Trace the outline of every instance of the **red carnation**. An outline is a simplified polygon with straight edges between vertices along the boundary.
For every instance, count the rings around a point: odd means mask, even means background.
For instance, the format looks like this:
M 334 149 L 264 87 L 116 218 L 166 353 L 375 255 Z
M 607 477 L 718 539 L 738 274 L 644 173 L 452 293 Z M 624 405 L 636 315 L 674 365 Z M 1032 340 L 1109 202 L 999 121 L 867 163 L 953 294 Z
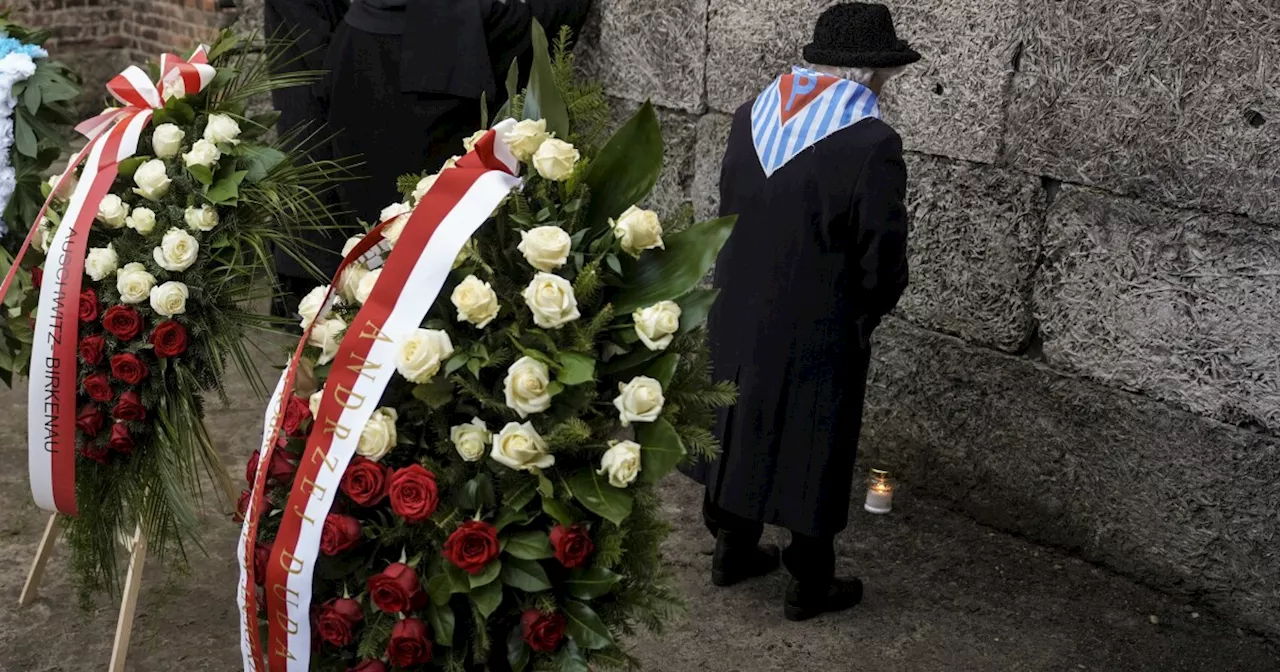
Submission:
M 567 568 L 574 569 L 584 566 L 594 550 L 594 545 L 587 530 L 582 525 L 574 525 L 567 527 L 557 524 L 550 533 L 550 541 L 553 548 L 555 557 Z
M 379 503 L 386 495 L 387 469 L 381 465 L 366 458 L 357 456 L 353 460 L 344 474 L 340 483 L 340 489 L 356 504 L 362 506 L 373 506 Z
M 326 518 L 322 528 L 320 548 L 325 555 L 336 555 L 357 546 L 362 539 L 361 525 L 358 520 L 348 515 L 331 513 Z
M 268 469 L 268 480 L 281 484 L 285 484 L 289 483 L 297 469 L 297 465 L 289 460 L 288 454 L 278 446 L 271 454 Z
M 106 446 L 99 445 L 94 443 L 81 443 L 78 448 L 79 454 L 86 458 L 105 465 L 108 461 L 109 453 Z
M 98 402 L 110 402 L 114 397 L 114 393 L 109 380 L 106 374 L 99 372 L 86 377 L 83 384 L 86 393 L 91 400 Z
M 173 357 L 183 354 L 188 348 L 188 335 L 186 329 L 178 322 L 171 320 L 166 320 L 157 325 L 151 335 L 150 341 L 157 357 L 166 358 Z
M 326 642 L 337 647 L 343 647 L 349 645 L 354 639 L 354 629 L 363 619 L 363 612 L 361 606 L 356 600 L 348 598 L 336 598 L 328 601 L 320 606 L 317 621 L 320 637 Z
M 143 317 L 131 306 L 118 305 L 110 308 L 103 314 L 102 321 L 105 329 L 121 341 L 130 341 L 139 335 L 143 328 Z
M 253 484 L 255 480 L 259 461 L 260 459 L 260 451 L 255 450 L 246 464 L 245 473 L 245 478 L 248 483 Z
M 85 336 L 79 343 L 79 353 L 84 362 L 95 367 L 102 361 L 105 342 L 104 338 L 100 335 Z
M 293 437 L 299 436 L 302 424 L 311 419 L 311 414 L 308 401 L 296 395 L 291 395 L 286 405 L 282 427 L 287 435 Z
M 122 394 L 112 414 L 115 419 L 120 420 L 142 421 L 146 416 L 146 409 L 142 404 L 139 396 L 135 391 L 130 391 Z
M 242 522 L 247 514 L 249 508 L 251 495 L 250 491 L 244 489 L 237 500 L 236 513 L 233 519 L 237 522 Z
M 101 430 L 105 420 L 105 416 L 99 407 L 93 404 L 89 404 L 80 409 L 76 419 L 76 427 L 88 437 L 95 437 Z
M 427 625 L 422 621 L 416 618 L 408 618 L 398 621 L 393 627 L 391 633 L 391 639 L 387 649 L 387 655 L 393 666 L 405 668 L 426 663 L 432 659 L 432 644 L 430 640 Z
M 497 558 L 501 551 L 496 528 L 487 522 L 470 520 L 461 524 L 448 539 L 443 548 L 443 556 L 457 566 L 472 575 L 481 574 L 488 563 Z
M 81 292 L 79 301 L 78 310 L 79 320 L 83 322 L 91 322 L 97 319 L 99 314 L 99 307 L 97 295 L 92 288 L 86 288 Z
M 41 267 L 36 267 L 31 270 L 31 276 L 33 287 L 36 289 L 40 289 L 42 285 L 43 275 L 43 271 Z
M 115 423 L 112 428 L 108 444 L 108 447 L 113 451 L 124 454 L 131 454 L 135 444 L 127 425 L 124 423 Z
M 379 660 L 366 660 L 360 662 L 354 667 L 348 668 L 348 672 L 388 672 L 387 666 Z
M 271 554 L 272 548 L 261 543 L 257 543 L 255 547 L 253 561 L 253 568 L 256 585 L 265 585 L 266 574 Z
M 415 570 L 406 564 L 397 562 L 390 565 L 379 574 L 369 578 L 367 585 L 373 605 L 383 612 L 394 614 L 425 606 L 427 595 L 423 590 L 418 576 Z
M 438 492 L 434 474 L 417 463 L 393 472 L 389 480 L 388 491 L 393 511 L 404 518 L 407 522 L 414 523 L 425 521 L 433 515 L 438 506 Z
M 123 353 L 112 356 L 110 360 L 110 367 L 113 377 L 129 385 L 138 385 L 149 373 L 147 367 L 134 353 Z
M 561 614 L 544 614 L 537 610 L 530 609 L 524 612 L 521 618 L 521 623 L 523 634 L 523 639 L 535 652 L 544 653 L 550 653 L 556 651 L 560 646 L 563 640 L 566 626 L 566 618 Z

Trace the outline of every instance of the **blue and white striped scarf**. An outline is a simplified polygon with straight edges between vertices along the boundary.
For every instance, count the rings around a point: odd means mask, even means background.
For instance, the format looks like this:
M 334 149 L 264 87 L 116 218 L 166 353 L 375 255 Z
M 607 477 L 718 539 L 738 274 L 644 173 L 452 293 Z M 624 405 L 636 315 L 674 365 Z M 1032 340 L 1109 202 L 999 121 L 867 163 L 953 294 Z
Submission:
M 776 80 L 759 95 L 752 109 L 752 128 L 754 144 L 766 176 L 770 176 L 803 151 L 832 134 L 867 118 L 881 118 L 877 96 L 868 88 L 855 82 L 822 74 L 796 66 L 791 73 Z

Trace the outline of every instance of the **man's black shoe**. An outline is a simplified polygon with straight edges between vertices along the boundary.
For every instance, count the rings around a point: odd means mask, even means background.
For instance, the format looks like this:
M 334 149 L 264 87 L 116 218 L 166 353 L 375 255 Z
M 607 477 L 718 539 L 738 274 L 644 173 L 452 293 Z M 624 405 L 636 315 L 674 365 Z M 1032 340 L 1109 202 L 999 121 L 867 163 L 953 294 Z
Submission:
M 748 549 L 734 548 L 732 544 L 726 541 L 727 535 L 722 531 L 718 536 L 712 563 L 712 583 L 719 587 L 728 587 L 746 580 L 770 574 L 780 566 L 780 556 L 778 548 L 772 545 L 764 545 Z
M 863 585 L 860 579 L 834 579 L 826 586 L 813 586 L 801 582 L 793 578 L 789 585 L 785 601 L 784 612 L 786 619 L 790 621 L 805 621 L 826 613 L 842 611 L 852 608 L 860 602 L 863 592 Z

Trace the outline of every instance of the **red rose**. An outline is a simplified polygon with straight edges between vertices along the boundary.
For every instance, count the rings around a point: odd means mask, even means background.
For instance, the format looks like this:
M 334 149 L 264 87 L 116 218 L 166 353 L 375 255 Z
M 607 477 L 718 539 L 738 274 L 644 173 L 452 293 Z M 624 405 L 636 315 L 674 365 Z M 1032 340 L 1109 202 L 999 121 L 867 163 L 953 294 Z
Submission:
M 348 515 L 331 513 L 326 518 L 322 528 L 322 534 L 320 546 L 321 552 L 327 555 L 335 555 L 353 548 L 359 544 L 362 539 L 361 525 L 357 519 Z
M 36 289 L 40 289 L 42 285 L 43 273 L 42 268 L 36 267 L 31 270 L 31 276 L 33 287 Z
M 105 416 L 99 407 L 93 404 L 89 404 L 80 409 L 76 419 L 76 425 L 79 430 L 89 437 L 95 437 L 101 430 L 105 420 Z
M 405 564 L 397 562 L 390 565 L 379 574 L 369 578 L 367 585 L 373 605 L 383 612 L 394 614 L 425 606 L 427 595 L 423 590 L 418 575 L 414 569 Z
M 186 351 L 188 344 L 188 335 L 186 329 L 179 323 L 172 320 L 166 320 L 157 325 L 151 335 L 150 341 L 153 345 L 156 356 L 166 358 L 181 355 Z
M 461 524 L 448 539 L 443 548 L 444 557 L 468 573 L 474 575 L 481 574 L 488 563 L 498 557 L 501 550 L 497 535 L 497 529 L 487 522 L 470 520 Z
M 348 645 L 354 640 L 353 631 L 357 624 L 363 620 L 363 612 L 361 606 L 356 600 L 348 598 L 336 598 L 328 601 L 320 606 L 317 621 L 320 637 L 326 642 L 337 647 L 343 647 Z
M 100 335 L 92 335 L 82 339 L 79 345 L 79 350 L 80 356 L 87 364 L 95 366 L 102 361 L 105 342 L 104 338 Z
M 296 395 L 291 395 L 286 405 L 282 427 L 287 435 L 293 437 L 300 436 L 299 432 L 303 423 L 311 419 L 311 413 L 309 407 L 309 402 Z
M 521 623 L 523 634 L 523 639 L 535 652 L 544 653 L 550 653 L 556 651 L 563 641 L 566 625 L 566 618 L 561 614 L 544 614 L 537 610 L 532 609 L 524 612 L 521 618 Z
M 119 305 L 109 308 L 103 315 L 102 320 L 105 329 L 122 341 L 130 341 L 139 335 L 143 328 L 143 320 L 140 314 L 130 306 Z
M 566 568 L 575 569 L 584 566 L 594 550 L 594 545 L 586 529 L 580 525 L 574 525 L 567 527 L 557 524 L 550 533 L 550 540 L 555 556 Z
M 382 662 L 378 660 L 366 660 L 361 662 L 354 667 L 348 668 L 348 672 L 388 672 L 387 666 Z
M 389 480 L 388 491 L 393 511 L 404 518 L 407 522 L 414 523 L 425 521 L 436 511 L 438 504 L 438 492 L 434 474 L 417 463 L 393 472 Z
M 244 489 L 237 500 L 237 511 L 234 517 L 233 517 L 236 522 L 242 522 L 247 514 L 249 507 L 251 495 L 250 491 Z
M 248 483 L 253 484 L 255 480 L 258 463 L 260 459 L 260 451 L 255 450 L 246 464 L 245 473 L 245 478 Z
M 109 454 L 107 447 L 91 443 L 83 443 L 78 446 L 78 451 L 82 456 L 86 458 L 102 464 L 106 464 L 108 460 Z
M 97 296 L 93 289 L 87 288 L 81 292 L 78 309 L 79 320 L 83 322 L 91 322 L 97 319 L 99 314 L 99 306 Z
M 264 585 L 272 548 L 257 542 L 255 547 L 253 561 L 253 568 L 256 585 Z
M 132 390 L 121 395 L 113 412 L 113 417 L 118 420 L 127 420 L 140 421 L 146 418 L 146 410 L 142 404 L 139 395 Z
M 116 452 L 124 454 L 131 454 L 135 444 L 127 425 L 124 423 L 115 423 L 112 428 L 108 445 L 110 449 Z
M 149 372 L 145 364 L 135 355 L 131 353 L 123 353 L 112 356 L 110 360 L 110 366 L 112 374 L 115 378 L 129 385 L 137 385 L 147 376 Z
M 373 506 L 379 503 L 386 495 L 387 469 L 381 465 L 365 458 L 356 455 L 344 474 L 340 483 L 340 488 L 352 501 L 361 506 Z
M 424 664 L 430 661 L 432 657 L 432 644 L 429 638 L 427 625 L 422 621 L 416 618 L 409 618 L 398 621 L 392 628 L 391 637 L 387 650 L 387 655 L 392 665 L 399 667 L 407 667 Z
M 278 446 L 271 452 L 270 461 L 268 467 L 268 480 L 283 484 L 289 483 L 297 469 L 297 465 L 289 460 L 288 454 Z
M 108 402 L 112 400 L 114 396 L 114 392 L 106 374 L 99 372 L 86 377 L 83 384 L 86 393 L 92 401 L 101 402 Z

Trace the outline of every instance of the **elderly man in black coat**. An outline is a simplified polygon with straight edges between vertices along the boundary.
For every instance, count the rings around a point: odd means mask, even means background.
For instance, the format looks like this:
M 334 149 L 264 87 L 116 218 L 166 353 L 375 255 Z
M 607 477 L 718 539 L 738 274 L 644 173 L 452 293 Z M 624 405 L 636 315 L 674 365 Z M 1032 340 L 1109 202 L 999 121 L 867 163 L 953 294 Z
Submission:
M 733 119 L 720 182 L 722 215 L 738 215 L 737 224 L 716 265 L 715 285 L 722 291 L 708 322 L 716 377 L 738 383 L 740 402 L 718 418 L 717 429 L 724 451 L 717 461 L 697 467 L 692 475 L 707 486 L 704 512 L 708 528 L 718 535 L 711 579 L 718 585 L 728 585 L 772 571 L 778 564 L 777 548 L 757 547 L 765 523 L 790 529 L 793 540 L 781 556 L 792 576 L 783 612 L 792 621 L 852 607 L 862 598 L 859 579 L 835 579 L 834 536 L 846 527 L 873 329 L 893 309 L 907 283 L 905 188 L 906 176 L 901 137 L 881 119 L 878 98 L 886 80 L 921 57 L 896 36 L 889 11 L 884 5 L 855 3 L 834 6 L 818 19 L 814 40 L 804 51 L 808 64 L 775 80 L 757 99 L 742 106 Z

